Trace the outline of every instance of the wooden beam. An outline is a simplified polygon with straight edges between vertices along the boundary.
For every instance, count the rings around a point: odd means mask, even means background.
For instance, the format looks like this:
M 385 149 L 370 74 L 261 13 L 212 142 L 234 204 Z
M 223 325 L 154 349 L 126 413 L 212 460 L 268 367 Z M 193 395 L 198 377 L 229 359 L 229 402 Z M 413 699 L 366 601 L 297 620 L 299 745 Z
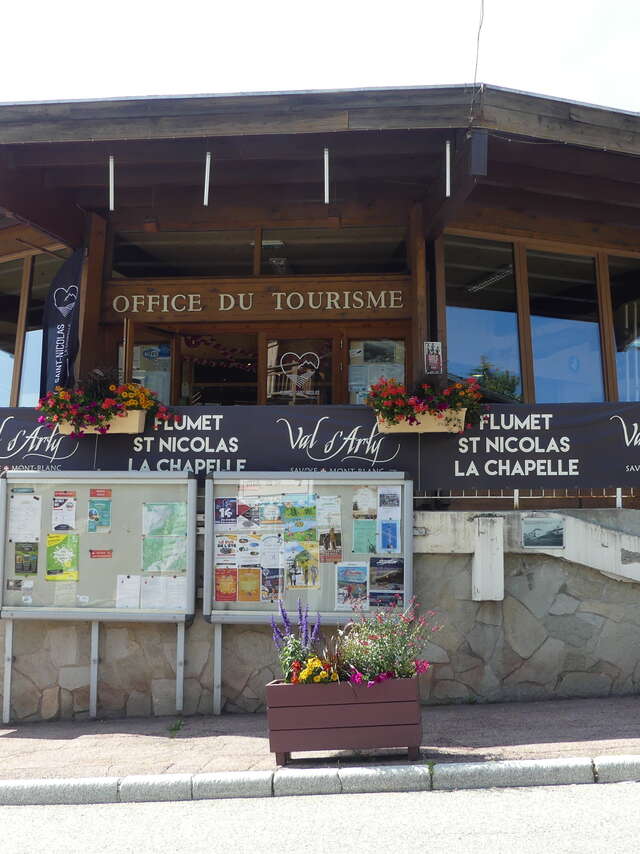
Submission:
M 444 244 L 444 239 L 442 234 L 435 239 L 433 244 L 434 254 L 434 260 L 436 299 L 436 339 L 442 343 L 443 359 L 443 373 L 447 372 L 446 294 L 446 278 Z
M 0 173 L 0 205 L 17 219 L 34 227 L 66 245 L 76 249 L 83 245 L 84 231 L 84 214 L 77 206 L 74 199 L 62 192 L 45 191 L 26 176 L 5 173 Z
M 521 242 L 515 242 L 513 246 L 518 328 L 522 398 L 525 403 L 535 403 L 535 381 L 533 365 L 533 345 L 531 331 L 530 308 L 528 282 L 527 259 L 525 244 Z
M 24 257 L 23 264 L 21 282 L 19 307 L 17 319 L 14 357 L 11 389 L 9 406 L 16 408 L 19 404 L 19 398 L 24 354 L 27 313 L 31 290 L 34 262 L 33 256 Z
M 80 303 L 79 334 L 80 343 L 76 371 L 78 376 L 83 376 L 99 365 L 103 357 L 102 340 L 100 333 L 100 316 L 107 230 L 105 220 L 95 214 L 90 214 L 89 221 L 88 255 L 85 261 L 81 280 Z
M 618 401 L 618 392 L 616 347 L 608 259 L 607 252 L 597 252 L 595 262 L 598 297 L 600 342 L 601 346 L 604 384 L 606 401 Z
M 424 373 L 423 342 L 427 340 L 428 318 L 427 268 L 426 247 L 422 217 L 422 207 L 421 203 L 416 203 L 411 210 L 409 226 L 409 242 L 408 246 L 413 287 L 414 309 L 412 316 L 412 333 L 411 337 L 413 354 L 412 362 L 413 370 L 412 383 L 419 383 Z
M 442 233 L 447 226 L 452 222 L 463 207 L 474 191 L 478 183 L 478 176 L 471 173 L 471 154 L 475 132 L 471 132 L 462 137 L 457 146 L 452 167 L 452 184 L 450 197 L 445 197 L 443 182 L 439 188 L 432 191 L 423 201 L 425 237 L 429 240 L 433 240 Z M 481 167 L 480 157 L 476 157 L 474 168 Z

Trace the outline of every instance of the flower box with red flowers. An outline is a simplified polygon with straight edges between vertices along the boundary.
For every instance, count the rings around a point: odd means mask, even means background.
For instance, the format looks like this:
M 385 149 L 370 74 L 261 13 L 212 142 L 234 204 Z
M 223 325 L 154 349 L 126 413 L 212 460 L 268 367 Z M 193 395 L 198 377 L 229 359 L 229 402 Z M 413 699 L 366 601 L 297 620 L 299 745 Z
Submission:
M 365 403 L 375 411 L 379 433 L 409 433 L 442 432 L 459 433 L 469 428 L 478 421 L 481 408 L 480 400 L 482 396 L 479 390 L 477 379 L 472 377 L 449 385 L 440 387 L 430 384 L 423 384 L 420 388 L 420 394 L 409 394 L 403 384 L 393 379 L 382 378 L 371 387 Z

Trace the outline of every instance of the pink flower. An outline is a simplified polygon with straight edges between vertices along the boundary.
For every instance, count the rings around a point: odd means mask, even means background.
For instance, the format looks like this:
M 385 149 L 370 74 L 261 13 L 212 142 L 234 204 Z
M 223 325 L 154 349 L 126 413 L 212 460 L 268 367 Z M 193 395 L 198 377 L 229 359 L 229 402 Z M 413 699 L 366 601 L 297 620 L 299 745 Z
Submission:
M 429 661 L 424 660 L 420 660 L 416 659 L 414 663 L 417 673 L 424 673 L 429 669 L 430 665 Z
M 362 674 L 354 668 L 350 676 L 350 682 L 353 684 L 363 684 L 364 678 Z

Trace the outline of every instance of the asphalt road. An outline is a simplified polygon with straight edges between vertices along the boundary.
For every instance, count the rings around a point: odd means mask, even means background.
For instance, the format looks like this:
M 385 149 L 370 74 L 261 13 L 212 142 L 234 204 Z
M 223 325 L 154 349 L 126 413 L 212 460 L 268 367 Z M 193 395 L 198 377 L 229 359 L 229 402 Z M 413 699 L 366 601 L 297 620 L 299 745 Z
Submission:
M 640 783 L 523 789 L 366 795 L 343 795 L 120 805 L 0 807 L 0 853 L 30 852 L 103 854 L 167 852 L 254 854 L 296 854 L 353 850 L 377 854 L 440 851 L 457 854 L 479 851 L 489 854 L 584 854 L 606 851 L 622 854 L 639 852 L 640 816 L 637 808 Z

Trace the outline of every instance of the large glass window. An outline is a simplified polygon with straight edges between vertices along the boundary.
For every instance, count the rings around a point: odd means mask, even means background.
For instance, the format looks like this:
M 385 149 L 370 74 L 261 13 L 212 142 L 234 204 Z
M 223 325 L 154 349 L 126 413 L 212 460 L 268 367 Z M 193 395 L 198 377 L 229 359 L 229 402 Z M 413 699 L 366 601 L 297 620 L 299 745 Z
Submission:
M 255 242 L 255 230 L 235 230 L 231 231 L 185 232 L 154 232 L 120 233 L 114 239 L 112 274 L 114 278 L 160 277 L 241 276 L 251 275 L 253 270 L 253 257 Z
M 258 343 L 256 334 L 234 333 L 214 333 L 193 332 L 180 337 L 180 351 L 182 355 L 182 375 L 181 402 L 186 405 L 217 405 L 256 404 L 258 396 Z
M 382 378 L 393 379 L 402 384 L 405 382 L 405 340 L 380 339 L 354 340 L 349 341 L 348 387 L 350 404 L 364 404 L 370 388 L 375 383 Z
M 10 402 L 13 366 L 16 340 L 17 324 L 22 276 L 23 262 L 20 260 L 0 263 L 0 406 L 8 406 Z
M 528 250 L 527 259 L 536 402 L 541 403 L 596 402 L 604 400 L 604 392 L 594 258 Z
M 299 338 L 301 339 L 270 339 L 267 345 L 267 404 L 301 405 L 332 404 L 332 339 Z
M 522 395 L 513 254 L 512 244 L 472 238 L 449 236 L 445 239 L 446 309 L 448 373 L 461 377 L 476 376 L 484 388 L 506 399 L 520 400 Z
M 624 401 L 640 401 L 640 259 L 609 257 L 609 269 L 614 325 L 619 400 Z
M 264 230 L 262 234 L 262 271 L 264 275 L 402 273 L 407 271 L 405 233 L 404 228 L 388 227 L 347 227 L 338 229 L 316 228 L 289 229 L 285 228 Z

